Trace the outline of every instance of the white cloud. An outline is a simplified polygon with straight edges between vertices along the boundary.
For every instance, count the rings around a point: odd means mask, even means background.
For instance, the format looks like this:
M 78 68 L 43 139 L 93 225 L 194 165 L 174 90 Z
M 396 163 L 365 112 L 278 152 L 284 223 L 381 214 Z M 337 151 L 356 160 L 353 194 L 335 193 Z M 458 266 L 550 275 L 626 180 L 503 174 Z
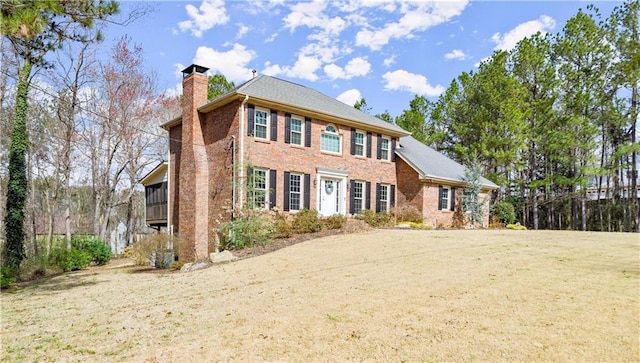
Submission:
M 324 12 L 327 6 L 327 2 L 320 0 L 309 2 L 301 2 L 290 6 L 291 12 L 284 18 L 285 28 L 290 29 L 292 33 L 297 28 L 303 26 L 310 28 L 319 28 L 325 33 L 337 35 L 346 27 L 346 22 L 340 17 L 335 17 L 331 18 L 327 15 Z
M 416 32 L 422 32 L 432 27 L 446 22 L 452 18 L 461 14 L 464 9 L 468 4 L 467 0 L 460 1 L 450 1 L 418 2 L 413 4 L 401 3 L 399 10 L 403 15 L 397 22 L 386 22 L 382 28 L 372 30 L 368 29 L 360 30 L 356 35 L 356 45 L 369 47 L 372 50 L 378 50 L 392 39 L 413 38 Z
M 354 106 L 355 103 L 361 99 L 362 99 L 362 96 L 359 90 L 355 89 L 351 89 L 342 93 L 336 97 L 336 99 L 350 106 Z
M 421 75 L 408 72 L 404 70 L 396 70 L 396 71 L 384 73 L 383 77 L 386 82 L 384 88 L 388 90 L 393 90 L 408 91 L 415 94 L 426 96 L 438 96 L 445 90 L 441 85 L 433 86 L 429 84 L 427 78 Z
M 249 31 L 249 27 L 242 24 L 239 24 L 237 25 L 238 31 L 236 35 L 236 39 L 240 39 L 244 37 L 248 32 Z
M 464 60 L 468 57 L 467 56 L 463 51 L 458 49 L 454 49 L 454 50 L 444 55 L 445 59 L 451 59 Z
M 162 93 L 165 97 L 171 98 L 176 97 L 182 95 L 182 83 L 176 83 L 173 88 L 169 88 L 165 89 Z
M 235 82 L 242 82 L 251 78 L 252 74 L 251 69 L 246 66 L 255 58 L 255 53 L 244 46 L 236 43 L 233 48 L 227 51 L 218 51 L 209 47 L 201 46 L 196 50 L 196 54 L 193 60 L 194 64 L 198 64 L 209 68 L 213 73 L 218 72 L 225 76 L 228 80 Z
M 185 6 L 186 11 L 190 19 L 178 23 L 178 26 L 182 32 L 190 31 L 196 37 L 202 37 L 204 31 L 211 29 L 213 26 L 218 25 L 225 24 L 229 19 L 226 13 L 225 5 L 223 0 L 203 0 L 199 8 L 189 4 Z
M 546 33 L 555 27 L 555 20 L 547 15 L 542 15 L 537 20 L 533 20 L 519 24 L 515 28 L 504 34 L 498 32 L 493 35 L 491 39 L 496 45 L 495 50 L 512 50 L 518 42 L 524 38 L 532 35 L 538 32 Z
M 354 77 L 367 75 L 371 70 L 371 65 L 366 58 L 361 57 L 357 57 L 350 60 L 343 68 L 332 63 L 325 66 L 324 69 L 325 73 L 332 79 L 350 79 Z
M 393 55 L 389 57 L 384 59 L 383 61 L 383 65 L 388 68 L 395 63 L 395 61 L 396 55 Z
M 265 68 L 262 72 L 263 74 L 275 76 L 282 74 L 290 77 L 314 81 L 319 78 L 315 72 L 321 67 L 322 63 L 319 59 L 299 54 L 297 60 L 293 66 L 287 66 L 273 65 L 269 62 L 265 62 Z
M 182 78 L 182 70 L 186 68 L 183 64 L 179 63 L 175 63 L 174 66 L 174 74 L 176 78 Z

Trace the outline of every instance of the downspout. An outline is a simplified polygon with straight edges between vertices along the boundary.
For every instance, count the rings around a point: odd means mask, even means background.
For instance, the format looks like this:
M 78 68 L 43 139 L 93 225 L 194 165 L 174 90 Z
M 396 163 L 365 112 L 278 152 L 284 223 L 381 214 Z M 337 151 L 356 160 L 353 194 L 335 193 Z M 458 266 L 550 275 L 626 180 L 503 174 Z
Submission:
M 232 213 L 231 217 L 232 221 L 235 220 L 236 214 L 235 206 L 236 206 L 237 187 L 236 182 L 237 178 L 236 177 L 237 170 L 236 169 L 236 135 L 231 135 L 232 143 Z
M 238 205 L 240 209 L 244 204 L 244 183 L 245 177 L 244 172 L 244 151 L 245 129 L 244 131 L 245 123 L 245 105 L 248 100 L 250 96 L 246 95 L 241 105 L 241 115 L 239 129 L 240 139 L 239 166 L 239 186 Z
M 171 198 L 171 171 L 170 154 L 170 150 L 168 150 L 167 153 L 168 156 L 167 161 L 167 232 L 169 235 L 173 235 L 173 226 L 171 220 L 171 206 L 169 202 Z

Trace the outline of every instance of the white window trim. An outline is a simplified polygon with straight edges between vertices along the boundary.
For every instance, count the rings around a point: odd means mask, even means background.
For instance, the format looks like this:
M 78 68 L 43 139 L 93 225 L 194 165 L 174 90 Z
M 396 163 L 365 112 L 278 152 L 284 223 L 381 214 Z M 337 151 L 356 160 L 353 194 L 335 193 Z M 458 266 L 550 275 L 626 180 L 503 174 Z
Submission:
M 291 145 L 304 146 L 305 128 L 305 119 L 306 118 L 295 115 L 291 115 L 291 124 L 289 137 L 289 141 Z M 293 140 L 293 120 L 299 120 L 301 125 L 300 136 L 300 143 L 298 144 L 294 143 Z
M 380 194 L 382 194 L 382 189 L 384 188 L 386 191 L 386 199 L 384 200 L 385 204 L 385 206 L 384 211 L 388 212 L 390 209 L 390 197 L 391 189 L 390 184 L 380 184 Z M 379 198 L 380 203 L 382 204 L 383 200 L 382 198 Z
M 366 209 L 366 197 L 365 193 L 366 187 L 366 182 L 361 180 L 354 180 L 354 189 L 356 184 L 360 184 L 361 186 L 360 191 L 361 189 L 361 196 L 359 200 L 361 201 L 361 209 L 358 210 L 355 206 L 355 204 L 353 209 L 355 213 L 357 213 L 361 211 Z M 358 200 L 355 196 L 355 190 L 354 192 L 354 205 L 356 200 Z
M 449 211 L 451 208 L 451 187 L 445 186 L 442 187 L 443 194 L 443 196 L 446 190 L 447 196 L 446 201 L 448 202 L 444 205 L 443 205 L 441 210 L 445 210 Z M 444 197 L 441 199 L 445 199 Z
M 269 192 L 270 188 L 269 181 L 269 169 L 259 168 L 254 168 L 252 176 L 253 180 L 252 190 L 253 196 L 253 209 L 269 209 L 270 202 L 269 199 Z M 256 189 L 255 185 L 256 179 L 256 171 L 263 171 L 265 175 L 264 180 L 265 187 L 264 192 L 264 206 L 260 207 L 256 205 Z
M 297 212 L 304 208 L 304 193 L 305 189 L 304 180 L 304 173 L 299 173 L 291 172 L 289 175 L 289 212 Z M 297 192 L 293 192 L 291 186 L 293 176 L 299 176 L 300 180 L 300 189 L 297 193 L 299 194 L 299 208 L 297 209 L 292 208 L 292 194 Z
M 254 110 L 254 138 L 262 140 L 270 140 L 270 127 L 271 129 L 270 111 L 265 109 L 256 107 Z M 258 124 L 257 119 L 258 121 L 257 113 L 259 112 L 264 112 L 266 115 L 266 125 L 264 125 L 266 127 L 265 137 L 258 137 L 257 134 L 257 127 L 260 126 L 264 126 Z
M 387 152 L 387 157 L 385 158 L 381 156 L 381 160 L 390 161 L 391 157 L 391 140 L 389 137 L 383 136 L 382 135 L 380 148 L 381 150 L 381 155 L 384 150 L 388 151 Z M 387 142 L 387 149 L 383 149 L 382 146 L 382 140 L 386 140 Z
M 320 146 L 321 152 L 329 153 L 337 155 L 341 155 L 343 150 L 342 143 L 342 136 L 339 129 L 336 125 L 332 124 L 327 124 L 324 130 L 322 130 L 320 140 Z M 322 149 L 322 135 L 326 135 L 337 136 L 338 138 L 338 152 L 334 151 L 326 150 Z M 333 132 L 325 130 L 330 126 L 336 129 L 336 132 Z
M 356 134 L 361 134 L 363 135 L 362 150 L 362 154 L 357 154 L 354 149 L 354 152 L 355 156 L 364 157 L 366 157 L 367 153 L 367 135 L 366 131 L 360 130 L 356 130 L 355 133 L 354 137 L 358 135 Z M 358 145 L 355 141 L 354 141 L 355 146 L 356 144 L 356 150 Z

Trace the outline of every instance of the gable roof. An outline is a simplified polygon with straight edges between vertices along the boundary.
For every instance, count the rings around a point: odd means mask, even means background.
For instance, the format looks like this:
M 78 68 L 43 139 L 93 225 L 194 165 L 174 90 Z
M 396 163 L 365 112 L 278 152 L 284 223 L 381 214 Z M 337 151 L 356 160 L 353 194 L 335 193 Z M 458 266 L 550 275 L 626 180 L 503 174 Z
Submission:
M 464 178 L 466 167 L 419 141 L 411 136 L 400 137 L 400 144 L 396 149 L 396 154 L 409 164 L 412 168 L 418 172 L 420 179 L 434 179 L 440 181 L 447 181 L 455 183 L 464 183 Z M 498 185 L 483 177 L 481 177 L 480 181 L 483 187 L 487 189 L 497 189 Z
M 160 163 L 149 172 L 145 176 L 141 178 L 139 182 L 145 186 L 149 185 L 155 182 L 159 179 L 165 179 L 167 178 L 166 174 L 168 169 L 168 161 L 164 161 Z
M 268 103 L 287 106 L 304 111 L 340 119 L 349 123 L 388 132 L 392 136 L 408 135 L 409 133 L 403 129 L 359 110 L 309 87 L 274 77 L 261 74 L 226 93 L 202 104 L 198 108 L 200 112 L 205 112 L 218 105 L 223 104 L 237 98 L 248 96 L 250 104 L 252 99 L 258 100 Z M 167 123 L 162 126 L 172 126 L 178 123 L 178 118 Z

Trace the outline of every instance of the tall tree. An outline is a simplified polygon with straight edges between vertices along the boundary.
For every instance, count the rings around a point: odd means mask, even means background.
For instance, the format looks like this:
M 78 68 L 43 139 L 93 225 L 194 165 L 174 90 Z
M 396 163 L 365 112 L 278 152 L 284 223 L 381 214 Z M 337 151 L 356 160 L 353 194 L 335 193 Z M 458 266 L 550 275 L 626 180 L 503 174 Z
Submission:
M 213 99 L 234 89 L 236 85 L 232 82 L 227 80 L 225 76 L 221 74 L 216 74 L 208 77 L 208 99 Z
M 22 62 L 18 77 L 13 125 L 9 155 L 9 181 L 7 195 L 7 215 L 5 219 L 7 239 L 6 244 L 6 261 L 9 266 L 18 267 L 24 257 L 24 210 L 27 192 L 26 157 L 28 146 L 28 137 L 26 125 L 26 116 L 29 84 L 33 67 L 47 66 L 45 56 L 67 41 L 92 42 L 101 38 L 100 32 L 96 33 L 96 38 L 87 38 L 84 29 L 93 27 L 96 19 L 103 19 L 118 12 L 118 4 L 114 1 L 64 1 L 44 0 L 40 1 L 20 0 L 2 0 L 0 13 L 2 17 L 0 24 L 0 32 L 9 40 Z

